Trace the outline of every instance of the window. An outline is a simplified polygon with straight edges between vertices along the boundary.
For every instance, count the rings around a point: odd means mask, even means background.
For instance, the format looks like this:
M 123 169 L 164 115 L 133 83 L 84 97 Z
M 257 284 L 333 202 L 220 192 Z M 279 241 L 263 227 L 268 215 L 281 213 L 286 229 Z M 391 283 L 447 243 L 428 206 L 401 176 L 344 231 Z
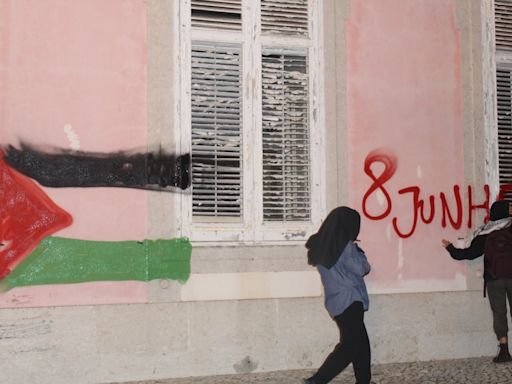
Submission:
M 496 60 L 497 112 L 498 124 L 497 122 L 498 138 L 499 168 L 499 185 L 512 184 L 512 96 L 512 79 L 511 75 L 512 71 L 512 2 L 504 0 L 495 0 L 495 16 Z M 507 198 L 512 198 L 512 191 L 509 191 L 504 193 Z
M 181 196 L 180 206 L 182 234 L 197 242 L 257 243 L 302 241 L 318 226 L 323 213 L 324 190 L 322 176 L 324 167 L 322 155 L 323 139 L 321 48 L 319 0 L 180 0 L 180 57 L 179 61 L 180 95 L 179 134 L 180 152 L 190 152 L 192 159 L 192 185 L 190 194 Z

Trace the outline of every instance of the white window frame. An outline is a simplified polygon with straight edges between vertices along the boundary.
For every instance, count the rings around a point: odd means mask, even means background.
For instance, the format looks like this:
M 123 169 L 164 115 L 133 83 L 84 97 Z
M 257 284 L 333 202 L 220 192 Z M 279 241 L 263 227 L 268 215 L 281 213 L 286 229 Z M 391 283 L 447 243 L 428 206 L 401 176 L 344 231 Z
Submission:
M 497 72 L 500 70 L 512 72 L 512 52 L 497 49 L 496 42 L 496 25 L 495 0 L 481 3 L 483 52 L 484 62 L 483 68 L 484 88 L 484 125 L 486 140 L 486 163 L 490 166 L 486 170 L 486 181 L 490 188 L 491 196 L 497 196 L 500 189 L 501 182 L 500 161 L 500 152 L 498 136 L 498 97 Z
M 262 35 L 253 31 L 260 31 L 259 13 L 260 9 L 260 1 L 252 0 L 242 0 L 242 33 L 225 30 L 191 29 L 191 0 L 180 0 L 174 16 L 174 32 L 178 39 L 173 43 L 179 54 L 175 56 L 175 78 L 178 79 L 175 89 L 177 103 L 175 111 L 175 134 L 176 152 L 181 153 L 191 153 L 191 41 L 237 43 L 242 45 L 242 92 L 244 96 L 242 106 L 242 163 L 243 169 L 242 202 L 242 218 L 240 222 L 215 218 L 201 222 L 194 222 L 192 215 L 192 193 L 176 194 L 176 206 L 178 235 L 188 237 L 194 245 L 285 244 L 301 243 L 317 229 L 325 212 L 325 161 L 324 144 L 325 130 L 323 62 L 322 7 L 322 0 L 309 0 L 309 39 L 298 37 Z M 306 222 L 263 222 L 262 164 L 262 127 L 261 46 L 308 48 L 310 148 L 310 220 Z

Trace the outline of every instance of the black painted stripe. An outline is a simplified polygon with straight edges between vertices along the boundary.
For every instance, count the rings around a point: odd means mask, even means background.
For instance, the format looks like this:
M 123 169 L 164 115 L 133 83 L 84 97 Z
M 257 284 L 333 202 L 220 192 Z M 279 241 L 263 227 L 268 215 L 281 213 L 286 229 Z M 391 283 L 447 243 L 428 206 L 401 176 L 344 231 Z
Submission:
M 10 145 L 5 148 L 5 160 L 11 167 L 47 187 L 122 187 L 155 190 L 165 190 L 172 191 L 176 188 L 183 190 L 190 186 L 190 154 L 176 155 L 164 153 L 138 153 L 118 152 L 110 154 L 59 150 L 55 151 L 43 151 L 26 144 L 22 144 L 20 149 Z

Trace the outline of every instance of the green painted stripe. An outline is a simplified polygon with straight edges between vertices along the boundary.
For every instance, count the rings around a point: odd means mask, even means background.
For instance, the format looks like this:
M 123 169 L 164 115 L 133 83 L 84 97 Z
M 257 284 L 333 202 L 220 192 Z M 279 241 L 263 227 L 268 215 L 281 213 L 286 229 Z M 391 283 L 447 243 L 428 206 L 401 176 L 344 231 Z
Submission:
M 190 273 L 190 263 L 192 247 L 187 238 L 178 238 L 167 240 L 155 240 L 110 242 L 81 240 L 53 237 L 49 237 L 44 239 L 34 251 L 6 277 L 2 283 L 9 289 L 21 286 L 52 284 L 66 284 L 97 281 L 119 281 L 130 280 L 149 281 L 155 279 L 170 279 L 177 280 L 183 283 L 188 280 Z

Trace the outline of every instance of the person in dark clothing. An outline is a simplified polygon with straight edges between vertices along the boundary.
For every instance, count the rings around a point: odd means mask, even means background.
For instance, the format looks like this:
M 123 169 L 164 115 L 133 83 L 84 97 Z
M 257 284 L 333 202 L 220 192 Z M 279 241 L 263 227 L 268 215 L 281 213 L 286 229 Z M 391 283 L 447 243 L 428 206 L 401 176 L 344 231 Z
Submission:
M 303 379 L 303 384 L 324 384 L 329 382 L 351 363 L 353 364 L 354 372 L 358 384 L 370 384 L 371 376 L 371 357 L 369 340 L 364 321 L 364 311 L 368 310 L 369 300 L 363 277 L 370 272 L 370 266 L 364 253 L 355 242 L 360 230 L 360 216 L 358 212 L 348 207 L 338 207 L 329 214 L 317 233 L 311 236 L 306 243 L 308 251 L 308 263 L 316 267 L 321 277 L 325 295 L 325 307 L 337 325 L 340 333 L 340 340 L 334 349 L 314 375 L 307 379 Z
M 500 363 L 512 361 L 508 347 L 507 297 L 512 314 L 512 279 L 497 279 L 490 272 L 489 263 L 488 259 L 484 256 L 484 297 L 486 290 L 488 296 L 493 318 L 493 328 L 499 343 L 497 356 L 493 358 L 493 362 Z M 473 260 L 483 255 L 489 235 L 494 232 L 511 226 L 512 222 L 510 217 L 512 213 L 512 205 L 510 201 L 502 200 L 492 204 L 490 211 L 490 221 L 475 231 L 469 247 L 465 248 L 456 248 L 450 241 L 443 239 L 442 244 L 450 254 L 453 259 L 458 260 Z

